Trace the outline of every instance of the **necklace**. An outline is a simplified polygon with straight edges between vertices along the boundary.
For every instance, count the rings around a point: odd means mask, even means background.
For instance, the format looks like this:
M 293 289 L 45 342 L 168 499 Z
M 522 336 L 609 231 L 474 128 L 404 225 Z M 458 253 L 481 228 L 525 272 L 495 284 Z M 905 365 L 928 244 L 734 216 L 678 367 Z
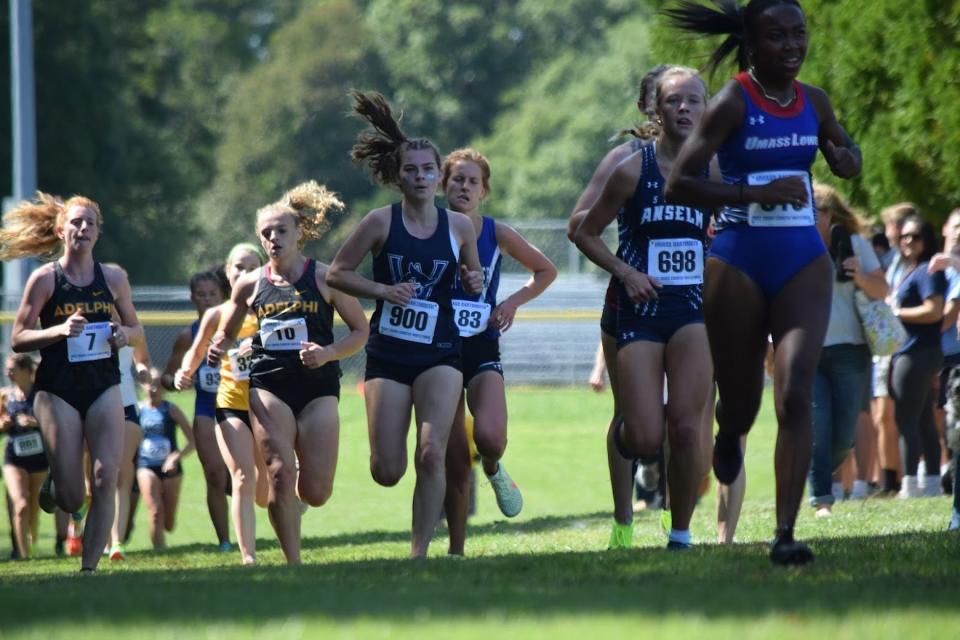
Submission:
M 769 94 L 762 83 L 757 78 L 752 67 L 748 69 L 748 74 L 760 89 L 763 96 L 769 100 L 775 103 L 782 108 L 785 108 L 792 104 L 797 98 L 797 92 L 795 88 L 792 84 L 793 92 L 791 97 L 784 101 L 781 100 Z

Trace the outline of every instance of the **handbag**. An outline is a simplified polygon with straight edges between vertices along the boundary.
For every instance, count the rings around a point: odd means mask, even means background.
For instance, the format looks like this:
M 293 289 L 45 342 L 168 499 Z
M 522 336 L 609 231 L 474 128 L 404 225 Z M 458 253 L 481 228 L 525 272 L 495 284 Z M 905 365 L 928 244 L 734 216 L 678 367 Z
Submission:
M 854 295 L 855 308 L 861 324 L 870 352 L 876 356 L 889 356 L 895 353 L 904 343 L 907 339 L 907 334 L 900 320 L 894 314 L 892 309 L 881 299 L 876 300 L 870 299 L 863 291 L 855 290 Z

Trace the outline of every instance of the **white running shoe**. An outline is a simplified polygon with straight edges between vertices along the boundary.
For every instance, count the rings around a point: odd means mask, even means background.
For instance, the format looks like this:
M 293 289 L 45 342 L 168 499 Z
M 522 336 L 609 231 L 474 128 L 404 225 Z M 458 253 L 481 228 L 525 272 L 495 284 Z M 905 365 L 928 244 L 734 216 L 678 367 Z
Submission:
M 917 476 L 904 476 L 902 479 L 900 492 L 897 494 L 897 498 L 901 499 L 905 499 L 921 497 L 923 494 L 921 489 L 918 485 Z
M 960 512 L 955 509 L 952 512 L 952 516 L 950 522 L 948 526 L 948 531 L 960 531 Z
M 635 480 L 640 487 L 646 491 L 651 492 L 657 490 L 659 483 L 659 466 L 657 462 L 653 462 L 649 464 L 638 464 L 637 470 L 635 476 Z
M 509 518 L 515 517 L 522 510 L 523 502 L 522 494 L 516 485 L 510 477 L 502 464 L 498 464 L 498 470 L 492 475 L 487 476 L 494 490 L 498 506 L 503 514 Z
M 843 484 L 839 482 L 833 482 L 831 488 L 831 492 L 836 502 L 844 501 L 845 497 L 845 493 Z

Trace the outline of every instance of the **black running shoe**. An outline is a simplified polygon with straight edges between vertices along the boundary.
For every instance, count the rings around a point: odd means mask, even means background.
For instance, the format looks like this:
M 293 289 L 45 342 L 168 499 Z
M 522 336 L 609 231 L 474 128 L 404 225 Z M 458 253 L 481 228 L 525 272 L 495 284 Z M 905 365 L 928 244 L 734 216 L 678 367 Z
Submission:
M 41 509 L 48 514 L 53 514 L 57 507 L 54 495 L 53 474 L 49 472 L 41 486 L 38 498 L 38 502 Z
M 771 546 L 770 557 L 771 561 L 775 564 L 783 566 L 802 566 L 813 562 L 815 557 L 812 551 L 805 543 L 794 540 L 792 529 L 785 531 L 778 531 L 776 536 Z
M 692 549 L 692 544 L 672 540 L 668 542 L 666 548 L 669 551 L 687 551 Z
M 737 479 L 743 464 L 743 456 L 740 446 L 740 437 L 736 435 L 730 435 L 718 431 L 714 446 L 712 464 L 716 478 L 721 484 L 730 485 Z

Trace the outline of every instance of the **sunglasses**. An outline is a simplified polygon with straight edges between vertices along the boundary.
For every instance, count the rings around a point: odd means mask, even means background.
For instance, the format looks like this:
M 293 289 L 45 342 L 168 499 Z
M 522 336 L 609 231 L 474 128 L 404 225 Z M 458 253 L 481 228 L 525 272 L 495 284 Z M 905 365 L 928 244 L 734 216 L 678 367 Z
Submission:
M 909 242 L 922 241 L 924 237 L 918 233 L 907 233 L 905 234 L 901 234 L 900 239 L 901 242 L 905 240 Z

